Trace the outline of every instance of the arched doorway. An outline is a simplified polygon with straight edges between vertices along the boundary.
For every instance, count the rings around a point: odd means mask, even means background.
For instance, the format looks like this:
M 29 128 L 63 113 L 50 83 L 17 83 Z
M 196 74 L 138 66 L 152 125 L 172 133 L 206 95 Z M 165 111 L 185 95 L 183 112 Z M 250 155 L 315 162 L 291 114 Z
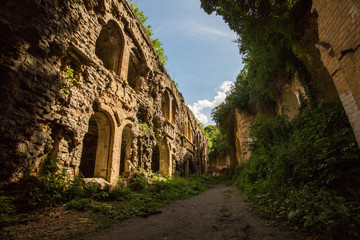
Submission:
M 153 173 L 157 172 L 164 176 L 167 175 L 171 174 L 170 166 L 171 168 L 170 159 L 170 155 L 167 147 L 161 144 L 156 144 L 158 145 L 154 146 L 152 156 L 151 169 Z
M 105 113 L 101 112 L 97 112 L 90 117 L 88 131 L 84 137 L 82 155 L 80 164 L 79 169 L 84 176 L 89 178 L 93 177 L 98 178 L 103 178 L 109 180 L 108 172 L 111 147 L 112 130 L 111 123 Z
M 115 72 L 116 74 L 120 74 L 122 60 L 124 45 L 124 38 L 119 27 L 115 21 L 110 20 L 102 29 L 98 38 L 96 41 L 96 45 L 95 52 L 98 58 L 102 60 L 104 67 Z
M 122 135 L 121 147 L 120 160 L 120 168 L 119 172 L 120 176 L 124 176 L 126 177 L 128 176 L 130 171 L 130 167 L 129 165 L 132 160 L 133 155 L 132 150 L 132 146 L 134 138 L 134 135 L 131 129 L 131 125 L 126 125 L 123 130 Z

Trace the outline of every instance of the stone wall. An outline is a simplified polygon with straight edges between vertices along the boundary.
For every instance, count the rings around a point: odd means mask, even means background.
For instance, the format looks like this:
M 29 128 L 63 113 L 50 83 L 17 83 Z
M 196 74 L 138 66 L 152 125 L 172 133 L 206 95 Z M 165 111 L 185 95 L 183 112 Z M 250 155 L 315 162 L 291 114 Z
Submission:
M 249 132 L 248 132 L 250 124 L 255 120 L 256 114 L 251 114 L 243 111 L 241 112 L 237 110 L 235 110 L 235 117 L 236 121 L 234 126 L 235 142 L 235 151 L 236 163 L 238 164 L 242 163 L 246 161 L 250 158 L 251 154 L 248 144 L 251 140 L 249 137 Z
M 52 161 L 73 176 L 81 172 L 86 178 L 102 178 L 115 185 L 120 176 L 128 177 L 138 169 L 148 175 L 157 172 L 170 175 L 175 174 L 202 173 L 206 172 L 207 156 L 206 140 L 193 114 L 185 104 L 183 97 L 159 61 L 151 42 L 142 25 L 124 0 L 79 1 L 75 0 L 62 1 L 46 0 L 2 0 L 0 4 L 0 31 L 1 35 L 0 64 L 0 137 L 1 187 L 38 174 L 42 165 Z
M 208 168 L 208 174 L 212 176 L 218 176 L 225 175 L 226 171 L 227 168 L 231 167 L 231 157 L 230 155 L 226 155 L 220 158 L 212 159 L 211 158 L 209 159 Z
M 312 11 L 318 15 L 317 20 L 318 26 L 319 42 L 316 47 L 320 50 L 322 60 L 329 73 L 332 77 L 346 112 L 355 134 L 357 141 L 360 147 L 360 48 L 360 2 L 351 0 L 313 0 L 313 4 Z
M 307 99 L 307 97 L 305 89 L 300 83 L 300 82 L 296 76 L 295 75 L 289 84 L 285 84 L 282 89 L 281 94 L 277 102 L 277 113 L 278 115 L 287 114 L 289 118 L 289 119 L 293 119 L 299 112 L 299 109 L 303 99 Z

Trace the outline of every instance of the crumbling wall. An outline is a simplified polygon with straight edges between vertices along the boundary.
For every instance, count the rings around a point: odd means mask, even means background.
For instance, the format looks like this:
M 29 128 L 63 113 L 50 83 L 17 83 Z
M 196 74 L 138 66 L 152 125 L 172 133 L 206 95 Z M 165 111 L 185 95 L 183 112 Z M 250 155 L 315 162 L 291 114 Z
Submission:
M 351 0 L 313 0 L 313 4 L 312 11 L 318 14 L 317 21 L 318 25 L 319 41 L 317 47 L 320 51 L 322 60 L 333 80 L 348 117 L 358 143 L 360 147 L 360 55 L 360 33 L 359 29 L 360 25 L 360 2 Z
M 125 0 L 80 1 L 72 0 L 67 1 L 37 0 L 18 1 L 4 0 L 0 2 L 0 32 L 3 37 L 0 41 L 0 89 L 2 93 L 0 97 L 0 159 L 1 167 L 0 177 L 1 187 L 39 173 L 42 162 L 53 161 L 72 176 L 77 175 L 81 172 L 89 177 L 106 179 L 110 184 L 115 184 L 120 177 L 128 177 L 138 169 L 148 175 L 156 171 L 166 175 L 185 174 L 189 172 L 205 173 L 207 163 L 206 140 L 193 114 L 184 103 L 184 99 L 159 61 L 148 35 L 140 22 L 131 10 Z
M 255 114 L 247 113 L 249 112 L 235 110 L 235 117 L 236 121 L 234 126 L 235 140 L 236 160 L 237 164 L 243 163 L 249 159 L 251 155 L 248 144 L 251 140 L 249 136 L 249 128 L 251 124 L 254 120 L 256 116 Z
M 208 174 L 214 176 L 218 176 L 225 175 L 225 172 L 227 168 L 231 167 L 231 156 L 229 155 L 222 156 L 224 157 L 213 159 L 209 159 L 208 170 Z
M 289 119 L 293 119 L 299 112 L 299 109 L 302 103 L 302 100 L 307 98 L 306 94 L 305 89 L 301 84 L 297 77 L 293 77 L 290 83 L 283 86 L 280 97 L 279 98 L 277 104 L 277 113 L 278 115 L 287 114 L 289 118 Z

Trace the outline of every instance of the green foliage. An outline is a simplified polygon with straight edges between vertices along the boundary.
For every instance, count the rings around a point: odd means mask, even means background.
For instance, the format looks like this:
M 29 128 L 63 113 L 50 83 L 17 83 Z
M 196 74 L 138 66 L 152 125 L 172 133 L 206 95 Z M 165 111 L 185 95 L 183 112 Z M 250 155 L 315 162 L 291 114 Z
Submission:
M 123 201 L 127 200 L 131 198 L 132 193 L 130 189 L 131 188 L 125 188 L 121 186 L 118 186 L 109 192 L 109 194 L 110 199 L 112 199 L 118 201 Z
M 32 192 L 33 201 L 37 204 L 42 206 L 53 205 L 57 204 L 63 201 L 67 196 L 66 191 L 65 191 L 70 182 L 67 177 L 66 172 L 63 171 L 59 173 L 57 172 L 46 171 L 41 173 L 38 179 L 38 182 L 34 188 Z
M 83 211 L 84 210 L 89 209 L 89 208 L 92 204 L 93 200 L 90 198 L 82 198 L 80 199 L 76 199 L 72 200 L 66 204 L 66 207 L 70 209 L 74 209 L 79 211 Z
M 60 69 L 59 70 L 61 79 L 64 85 L 63 91 L 66 96 L 69 92 L 70 90 L 70 87 L 75 85 L 75 86 L 79 85 L 79 75 L 75 73 L 75 70 L 68 66 L 66 68 Z
M 12 202 L 13 198 L 5 196 L 0 196 L 0 229 L 4 226 L 10 223 L 13 217 L 12 214 L 16 213 L 15 212 L 15 207 L 13 203 Z
M 223 157 L 228 154 L 229 154 L 231 150 L 228 143 L 226 138 L 220 131 L 217 126 L 213 125 L 209 125 L 204 128 L 205 136 L 207 138 L 209 151 L 208 150 L 208 155 L 210 159 L 214 159 Z
M 129 185 L 129 188 L 134 191 L 143 191 L 147 189 L 149 184 L 147 179 L 144 174 L 140 173 L 137 173 L 131 181 Z
M 139 126 L 141 130 L 146 134 L 144 135 L 149 135 L 149 130 L 150 132 L 149 127 L 148 123 L 144 122 L 139 122 Z
M 154 35 L 151 25 L 146 25 L 146 20 L 147 22 L 148 17 L 146 17 L 144 13 L 139 9 L 139 5 L 135 3 L 131 0 L 128 0 L 129 5 L 130 7 L 137 16 L 143 25 L 151 40 L 157 54 L 158 54 L 159 60 L 163 65 L 166 65 L 168 58 L 165 54 L 165 52 L 163 48 L 163 45 L 159 40 L 151 37 Z
M 309 81 L 314 80 L 311 67 L 306 56 L 307 51 L 313 51 L 313 49 L 308 50 L 305 46 L 306 42 L 305 29 L 309 28 L 308 21 L 310 17 L 311 0 L 278 1 L 264 0 L 237 1 L 233 0 L 201 0 L 201 7 L 209 14 L 214 12 L 221 15 L 230 28 L 238 34 L 238 43 L 245 65 L 227 96 L 225 102 L 213 109 L 212 115 L 221 132 L 226 135 L 228 143 L 232 146 L 234 144 L 233 127 L 235 110 L 257 113 L 274 114 L 276 109 L 276 103 L 283 86 L 296 76 L 307 89 Z
M 333 106 L 322 104 L 304 107 L 296 118 L 290 121 L 286 116 L 279 116 L 272 118 L 267 118 L 263 116 L 258 117 L 251 127 L 250 134 L 253 140 L 251 144 L 252 155 L 249 161 L 239 167 L 235 179 L 235 185 L 257 202 L 264 211 L 274 213 L 277 218 L 286 220 L 295 226 L 309 230 L 326 239 L 353 239 L 360 235 L 360 206 L 358 200 L 360 196 L 359 186 L 360 162 L 360 152 L 341 104 Z

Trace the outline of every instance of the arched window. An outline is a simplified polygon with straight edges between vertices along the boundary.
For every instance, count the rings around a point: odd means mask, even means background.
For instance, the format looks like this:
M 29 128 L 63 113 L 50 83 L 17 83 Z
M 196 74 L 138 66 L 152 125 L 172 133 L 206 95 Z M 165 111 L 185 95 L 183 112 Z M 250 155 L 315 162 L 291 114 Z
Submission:
M 122 60 L 124 45 L 124 38 L 116 22 L 111 20 L 110 20 L 102 29 L 98 38 L 96 44 L 95 52 L 98 58 L 102 60 L 104 67 L 115 72 L 116 74 L 120 74 Z
M 81 160 L 79 169 L 82 174 L 86 177 L 91 177 L 108 179 L 108 171 L 109 157 L 111 150 L 111 143 L 112 131 L 111 124 L 108 118 L 104 113 L 100 112 L 96 112 L 89 120 L 89 126 L 88 131 L 84 137 L 83 144 L 83 148 Z

